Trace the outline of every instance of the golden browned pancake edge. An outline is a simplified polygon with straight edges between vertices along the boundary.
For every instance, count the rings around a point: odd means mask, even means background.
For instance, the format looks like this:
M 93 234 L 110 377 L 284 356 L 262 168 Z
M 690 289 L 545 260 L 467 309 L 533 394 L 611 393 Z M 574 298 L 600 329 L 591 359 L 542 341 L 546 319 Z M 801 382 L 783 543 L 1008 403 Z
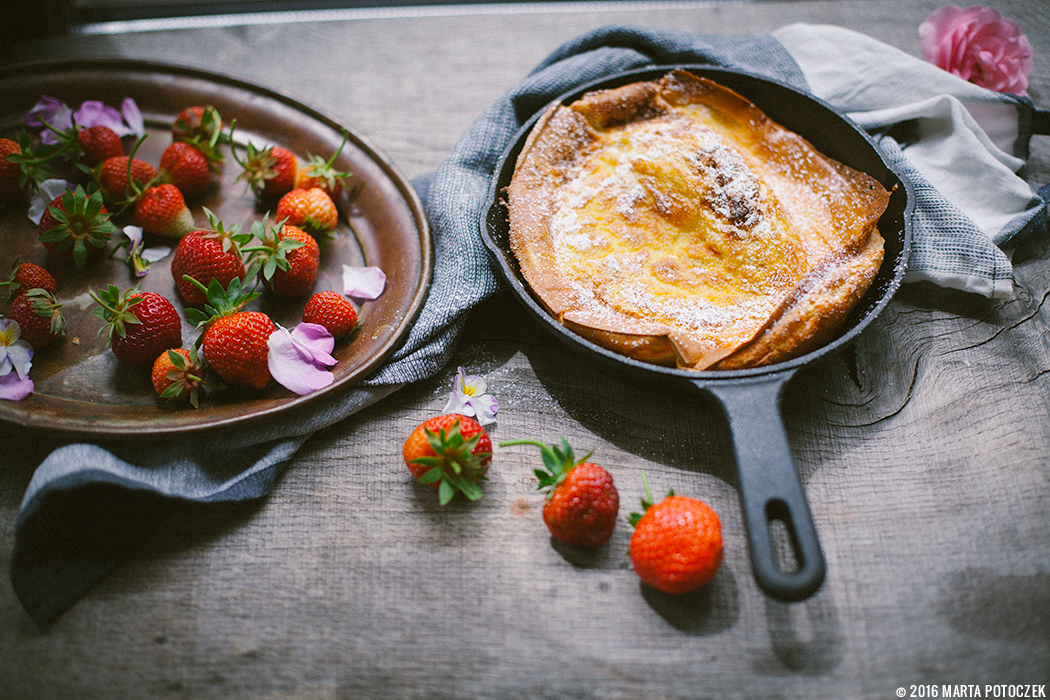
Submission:
M 739 369 L 776 363 L 808 352 L 833 339 L 849 312 L 866 293 L 882 263 L 884 245 L 876 226 L 890 195 L 875 179 L 823 155 L 800 136 L 779 126 L 739 94 L 711 81 L 677 69 L 660 79 L 589 93 L 569 106 L 554 104 L 536 122 L 519 156 L 507 193 L 511 249 L 532 292 L 563 325 L 588 340 L 626 356 L 651 363 L 701 370 Z

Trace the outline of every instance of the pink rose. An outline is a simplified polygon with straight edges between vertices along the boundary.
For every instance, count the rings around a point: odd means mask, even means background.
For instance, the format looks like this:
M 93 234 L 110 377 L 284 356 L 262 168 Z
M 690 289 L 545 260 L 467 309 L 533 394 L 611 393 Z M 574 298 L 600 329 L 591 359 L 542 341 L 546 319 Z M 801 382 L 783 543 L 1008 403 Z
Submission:
M 1020 95 L 1026 95 L 1032 67 L 1032 49 L 1029 41 L 1014 21 L 1002 17 L 995 9 L 974 6 L 963 9 L 953 6 L 946 6 L 935 10 L 919 28 L 920 47 L 925 60 L 970 82 L 992 90 Z

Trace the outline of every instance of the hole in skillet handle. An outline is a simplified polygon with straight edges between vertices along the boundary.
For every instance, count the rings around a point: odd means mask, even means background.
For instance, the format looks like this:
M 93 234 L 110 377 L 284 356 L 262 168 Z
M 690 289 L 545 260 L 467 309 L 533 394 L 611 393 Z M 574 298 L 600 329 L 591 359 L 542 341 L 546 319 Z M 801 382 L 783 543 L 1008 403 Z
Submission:
M 645 385 L 678 390 L 690 384 L 716 399 L 724 412 L 732 436 L 754 575 L 761 588 L 773 598 L 787 602 L 804 600 L 819 589 L 825 577 L 825 563 L 812 518 L 794 463 L 780 411 L 782 389 L 800 367 L 809 366 L 851 341 L 880 313 L 901 284 L 910 252 L 913 199 L 911 184 L 895 170 L 870 136 L 823 101 L 768 78 L 738 71 L 708 66 L 685 65 L 656 67 L 605 78 L 582 87 L 557 100 L 566 105 L 590 90 L 614 87 L 637 81 L 657 78 L 678 66 L 721 83 L 748 98 L 773 120 L 808 139 L 822 153 L 875 177 L 891 192 L 890 205 L 877 226 L 886 242 L 884 262 L 870 289 L 844 322 L 837 338 L 803 356 L 774 365 L 741 370 L 700 372 L 655 366 L 622 356 L 588 341 L 565 328 L 545 308 L 525 281 L 509 244 L 509 227 L 505 197 L 518 157 L 539 113 L 528 122 L 505 152 L 491 183 L 488 210 L 480 223 L 483 240 L 515 294 L 538 321 L 573 350 Z

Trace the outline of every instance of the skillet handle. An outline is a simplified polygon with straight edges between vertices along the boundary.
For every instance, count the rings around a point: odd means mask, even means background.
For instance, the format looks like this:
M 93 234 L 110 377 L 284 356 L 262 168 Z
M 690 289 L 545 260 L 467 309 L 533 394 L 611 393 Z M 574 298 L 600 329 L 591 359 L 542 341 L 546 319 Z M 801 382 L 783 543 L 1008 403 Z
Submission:
M 755 578 L 763 590 L 773 598 L 784 601 L 799 601 L 809 597 L 821 586 L 825 575 L 825 563 L 811 515 L 793 460 L 780 411 L 780 402 L 783 388 L 792 374 L 780 372 L 774 377 L 765 377 L 744 382 L 696 384 L 713 395 L 720 403 L 726 416 L 732 436 L 737 464 L 740 492 Z M 794 553 L 795 566 L 787 572 L 778 565 L 771 529 L 778 520 L 785 528 Z

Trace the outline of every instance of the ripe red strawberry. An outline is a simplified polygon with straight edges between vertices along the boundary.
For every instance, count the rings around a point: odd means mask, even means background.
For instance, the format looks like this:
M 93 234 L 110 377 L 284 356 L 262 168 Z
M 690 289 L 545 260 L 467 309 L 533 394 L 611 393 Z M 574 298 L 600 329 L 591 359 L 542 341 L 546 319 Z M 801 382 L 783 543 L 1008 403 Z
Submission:
M 177 116 L 172 126 L 172 140 L 196 144 L 222 141 L 223 123 L 219 112 L 212 106 L 195 105 L 186 108 Z
M 277 145 L 261 148 L 248 142 L 243 160 L 238 159 L 235 147 L 231 151 L 243 170 L 237 179 L 245 181 L 257 197 L 280 197 L 294 187 L 298 168 L 298 160 L 294 153 L 283 147 Z M 231 142 L 233 127 L 231 126 Z
M 334 291 L 326 290 L 314 294 L 308 301 L 304 309 L 302 317 L 302 322 L 318 324 L 326 328 L 337 340 L 347 336 L 357 327 L 358 319 L 356 310 L 352 303 L 344 296 Z
M 44 289 L 31 288 L 14 298 L 5 317 L 18 322 L 21 330 L 21 338 L 33 346 L 34 350 L 40 350 L 48 346 L 58 337 L 66 334 L 66 324 L 60 310 L 61 304 L 57 301 L 52 293 Z
M 23 263 L 17 256 L 14 261 L 10 275 L 6 280 L 0 282 L 0 286 L 4 291 L 3 302 L 16 296 L 26 290 L 34 288 L 42 288 L 54 294 L 57 290 L 57 283 L 54 277 L 44 268 L 34 263 L 27 262 Z
M 279 200 L 277 208 L 277 218 L 286 220 L 286 223 L 299 227 L 316 237 L 322 237 L 334 230 L 338 222 L 338 210 L 331 197 L 321 189 L 316 187 L 309 189 L 292 189 Z
M 80 152 L 79 163 L 89 169 L 94 168 L 110 158 L 124 156 L 124 148 L 120 137 L 110 127 L 103 125 L 95 125 L 78 131 L 77 136 Z
M 217 389 L 222 387 L 212 380 L 205 363 L 194 347 L 188 348 L 175 348 L 167 350 L 158 355 L 152 367 L 151 380 L 158 397 L 173 402 L 188 402 L 195 408 L 199 407 L 199 397 L 202 389 Z
M 212 184 L 213 167 L 206 155 L 197 146 L 181 141 L 175 141 L 166 148 L 161 157 L 159 169 L 159 176 L 179 189 L 186 198 L 195 198 L 204 194 Z
M 212 279 L 216 279 L 226 289 L 234 279 L 243 280 L 246 272 L 239 245 L 251 237 L 240 233 L 236 225 L 227 231 L 222 223 L 216 220 L 213 214 L 206 210 L 213 228 L 209 230 L 200 229 L 192 231 L 181 239 L 176 247 L 171 264 L 171 270 L 179 295 L 189 304 L 204 304 L 207 300 L 207 294 L 192 282 L 187 280 L 186 276 L 198 281 L 203 286 L 209 285 Z
M 501 441 L 500 446 L 523 444 L 535 445 L 540 448 L 545 469 L 534 470 L 539 482 L 539 490 L 547 490 L 547 497 L 543 510 L 543 518 L 552 536 L 566 544 L 597 547 L 608 541 L 614 530 L 619 504 L 619 497 L 611 475 L 603 467 L 587 461 L 589 455 L 577 461 L 568 442 L 562 438 L 560 445 L 547 446 L 534 439 Z
M 666 593 L 681 594 L 692 591 L 708 583 L 719 569 L 723 556 L 723 545 L 719 518 L 713 509 L 700 500 L 674 495 L 672 491 L 664 500 L 654 505 L 646 480 L 646 499 L 643 499 L 644 514 L 633 513 L 630 520 L 635 527 L 630 543 L 629 554 L 636 572 L 644 582 Z
M 194 222 L 192 214 L 186 204 L 181 190 L 172 184 L 164 183 L 148 188 L 135 200 L 134 221 L 147 234 L 179 239 L 194 229 Z
M 20 155 L 22 151 L 21 146 L 15 141 L 5 138 L 0 138 L 0 202 L 10 202 L 18 200 L 25 194 L 25 188 L 21 185 L 22 169 L 19 163 L 7 159 L 12 154 Z
M 120 361 L 133 366 L 151 366 L 159 354 L 169 348 L 179 347 L 182 343 L 182 331 L 180 315 L 171 302 L 161 295 L 153 292 L 140 292 L 135 288 L 122 293 L 116 285 L 109 285 L 108 289 L 88 293 L 99 306 L 94 310 L 94 314 L 105 322 L 103 329 L 107 334 L 114 354 Z
M 115 156 L 107 159 L 100 164 L 96 172 L 96 177 L 106 202 L 112 205 L 123 205 L 134 199 L 137 194 L 149 186 L 157 175 L 155 167 L 147 162 L 132 156 Z
M 101 192 L 97 191 L 88 196 L 80 185 L 73 191 L 68 191 L 55 199 L 43 214 L 38 228 L 40 241 L 48 252 L 60 259 L 73 260 L 79 269 L 83 269 L 89 257 L 100 253 L 106 246 L 111 236 L 117 229 L 104 205 Z
M 261 222 L 257 221 L 252 226 L 253 235 L 261 241 L 260 245 L 243 250 L 251 254 L 249 267 L 257 273 L 265 287 L 279 296 L 293 298 L 302 296 L 310 290 L 316 281 L 320 257 L 319 249 L 316 240 L 302 229 L 292 225 L 269 227 L 268 218 Z
M 308 189 L 316 187 L 325 191 L 333 200 L 337 200 L 346 193 L 351 196 L 358 186 L 358 182 L 351 172 L 338 170 L 334 164 L 341 153 L 349 137 L 348 133 L 344 131 L 344 138 L 338 150 L 326 161 L 322 157 L 310 154 L 305 165 L 298 170 L 295 187 L 299 189 Z
M 202 292 L 206 291 L 208 302 L 203 311 L 192 308 L 187 310 L 187 318 L 203 331 L 199 341 L 202 356 L 218 377 L 228 385 L 260 390 L 266 387 L 272 379 L 268 364 L 269 336 L 277 330 L 271 319 L 262 312 L 242 310 L 244 305 L 259 295 L 242 291 L 240 280 L 235 278 L 225 290 L 217 280 L 212 280 L 206 290 L 198 281 L 194 283 Z
M 491 459 L 491 440 L 482 426 L 474 419 L 457 414 L 446 414 L 432 418 L 417 426 L 409 436 L 403 446 L 403 459 L 415 479 L 439 489 L 439 504 L 444 505 L 451 501 L 457 492 L 462 492 L 469 500 L 478 500 L 484 495 L 477 482 L 485 481 Z

